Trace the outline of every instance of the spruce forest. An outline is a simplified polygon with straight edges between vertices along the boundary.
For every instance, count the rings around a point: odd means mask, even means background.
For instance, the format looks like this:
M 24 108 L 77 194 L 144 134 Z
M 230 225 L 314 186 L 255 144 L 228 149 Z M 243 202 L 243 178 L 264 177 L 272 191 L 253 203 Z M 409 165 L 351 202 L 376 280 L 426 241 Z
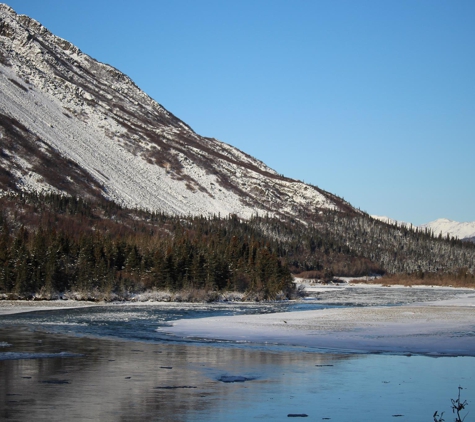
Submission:
M 295 293 L 291 275 L 327 281 L 336 276 L 364 276 L 374 274 L 409 274 L 422 279 L 425 275 L 442 274 L 466 278 L 469 284 L 475 285 L 475 244 L 435 235 L 431 232 L 382 223 L 364 214 L 324 211 L 297 219 L 280 219 L 257 215 L 249 220 L 242 220 L 233 215 L 208 217 L 181 217 L 121 208 L 106 200 L 89 203 L 81 199 L 52 194 L 18 193 L 0 197 L 0 298 L 35 298 L 48 299 L 66 296 L 78 299 L 99 300 L 128 300 L 135 294 L 150 291 L 167 291 L 175 294 L 174 300 L 217 300 L 224 293 L 240 292 L 243 300 L 270 300 L 291 298 Z

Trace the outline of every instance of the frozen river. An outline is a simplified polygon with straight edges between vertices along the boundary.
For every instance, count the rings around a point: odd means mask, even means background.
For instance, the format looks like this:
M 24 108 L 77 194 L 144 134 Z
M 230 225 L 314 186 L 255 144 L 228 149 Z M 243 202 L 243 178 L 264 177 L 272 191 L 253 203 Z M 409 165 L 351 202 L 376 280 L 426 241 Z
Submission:
M 290 303 L 262 304 L 221 304 L 203 305 L 159 304 L 113 305 L 37 311 L 0 316 L 0 420 L 64 420 L 138 421 L 143 420 L 188 421 L 289 420 L 289 416 L 300 417 L 308 416 L 308 420 L 355 421 L 431 420 L 435 410 L 446 412 L 446 420 L 451 420 L 450 399 L 456 397 L 459 385 L 463 387 L 462 397 L 475 404 L 475 358 L 470 356 L 434 357 L 396 353 L 347 353 L 340 350 L 258 341 L 243 341 L 191 338 L 169 333 L 171 325 L 179 321 L 232 316 L 266 314 L 265 318 L 272 318 L 272 314 L 302 315 L 309 311 L 333 312 L 337 310 L 397 307 L 426 301 L 454 300 L 461 296 L 470 297 L 475 292 L 449 289 L 393 289 L 354 288 L 319 290 L 315 295 L 316 299 Z M 473 339 L 473 332 L 464 332 L 465 336 Z

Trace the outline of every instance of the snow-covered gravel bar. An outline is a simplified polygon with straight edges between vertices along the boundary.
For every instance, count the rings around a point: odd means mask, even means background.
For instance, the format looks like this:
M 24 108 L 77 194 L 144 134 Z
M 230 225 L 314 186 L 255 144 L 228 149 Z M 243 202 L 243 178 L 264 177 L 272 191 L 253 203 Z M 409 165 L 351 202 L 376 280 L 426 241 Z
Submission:
M 475 356 L 475 294 L 470 294 L 459 298 L 445 301 L 403 306 L 337 308 L 296 312 L 207 318 L 175 321 L 166 331 L 177 336 L 245 342 L 301 346 L 343 352 L 413 354 L 467 356 Z

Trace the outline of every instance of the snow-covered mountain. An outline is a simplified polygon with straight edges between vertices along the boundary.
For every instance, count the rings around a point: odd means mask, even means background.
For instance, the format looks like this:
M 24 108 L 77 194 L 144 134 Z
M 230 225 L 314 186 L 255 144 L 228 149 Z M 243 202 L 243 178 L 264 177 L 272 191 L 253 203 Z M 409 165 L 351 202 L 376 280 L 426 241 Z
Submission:
M 467 239 L 475 237 L 475 221 L 471 222 L 462 222 L 464 223 L 453 221 L 445 218 L 441 218 L 436 220 L 420 226 L 422 228 L 428 228 L 437 236 L 440 232 L 444 236 L 448 235 L 461 239 Z
M 462 223 L 443 218 L 441 218 L 434 221 L 418 226 L 413 226 L 422 229 L 430 229 L 437 237 L 440 233 L 444 237 L 448 235 L 459 239 L 475 241 L 475 221 Z M 388 224 L 394 225 L 412 227 L 411 223 L 395 220 L 385 216 L 372 215 L 371 217 Z
M 223 142 L 198 135 L 186 124 L 139 89 L 130 78 L 111 66 L 96 61 L 67 41 L 54 35 L 36 21 L 24 15 L 17 15 L 8 5 L 0 4 L 0 190 L 50 191 L 93 198 L 101 195 L 124 206 L 185 215 L 236 214 L 246 219 L 256 213 L 282 214 L 296 216 L 315 212 L 320 209 L 335 209 L 356 212 L 350 205 L 336 196 L 303 182 L 283 177 L 260 161 Z

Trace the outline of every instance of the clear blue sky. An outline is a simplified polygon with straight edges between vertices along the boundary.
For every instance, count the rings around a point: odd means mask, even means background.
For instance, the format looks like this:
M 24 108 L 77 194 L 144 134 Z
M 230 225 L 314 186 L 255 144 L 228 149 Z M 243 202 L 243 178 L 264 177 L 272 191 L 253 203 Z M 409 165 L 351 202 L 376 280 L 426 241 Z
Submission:
M 216 138 L 233 145 L 262 160 L 284 175 L 309 182 L 338 195 L 367 212 L 419 224 L 443 217 L 459 221 L 475 221 L 475 0 L 238 0 L 129 0 L 9 0 L 8 4 L 18 12 L 34 17 L 54 33 L 70 41 L 97 60 L 113 65 L 131 77 L 139 87 L 202 135 Z

